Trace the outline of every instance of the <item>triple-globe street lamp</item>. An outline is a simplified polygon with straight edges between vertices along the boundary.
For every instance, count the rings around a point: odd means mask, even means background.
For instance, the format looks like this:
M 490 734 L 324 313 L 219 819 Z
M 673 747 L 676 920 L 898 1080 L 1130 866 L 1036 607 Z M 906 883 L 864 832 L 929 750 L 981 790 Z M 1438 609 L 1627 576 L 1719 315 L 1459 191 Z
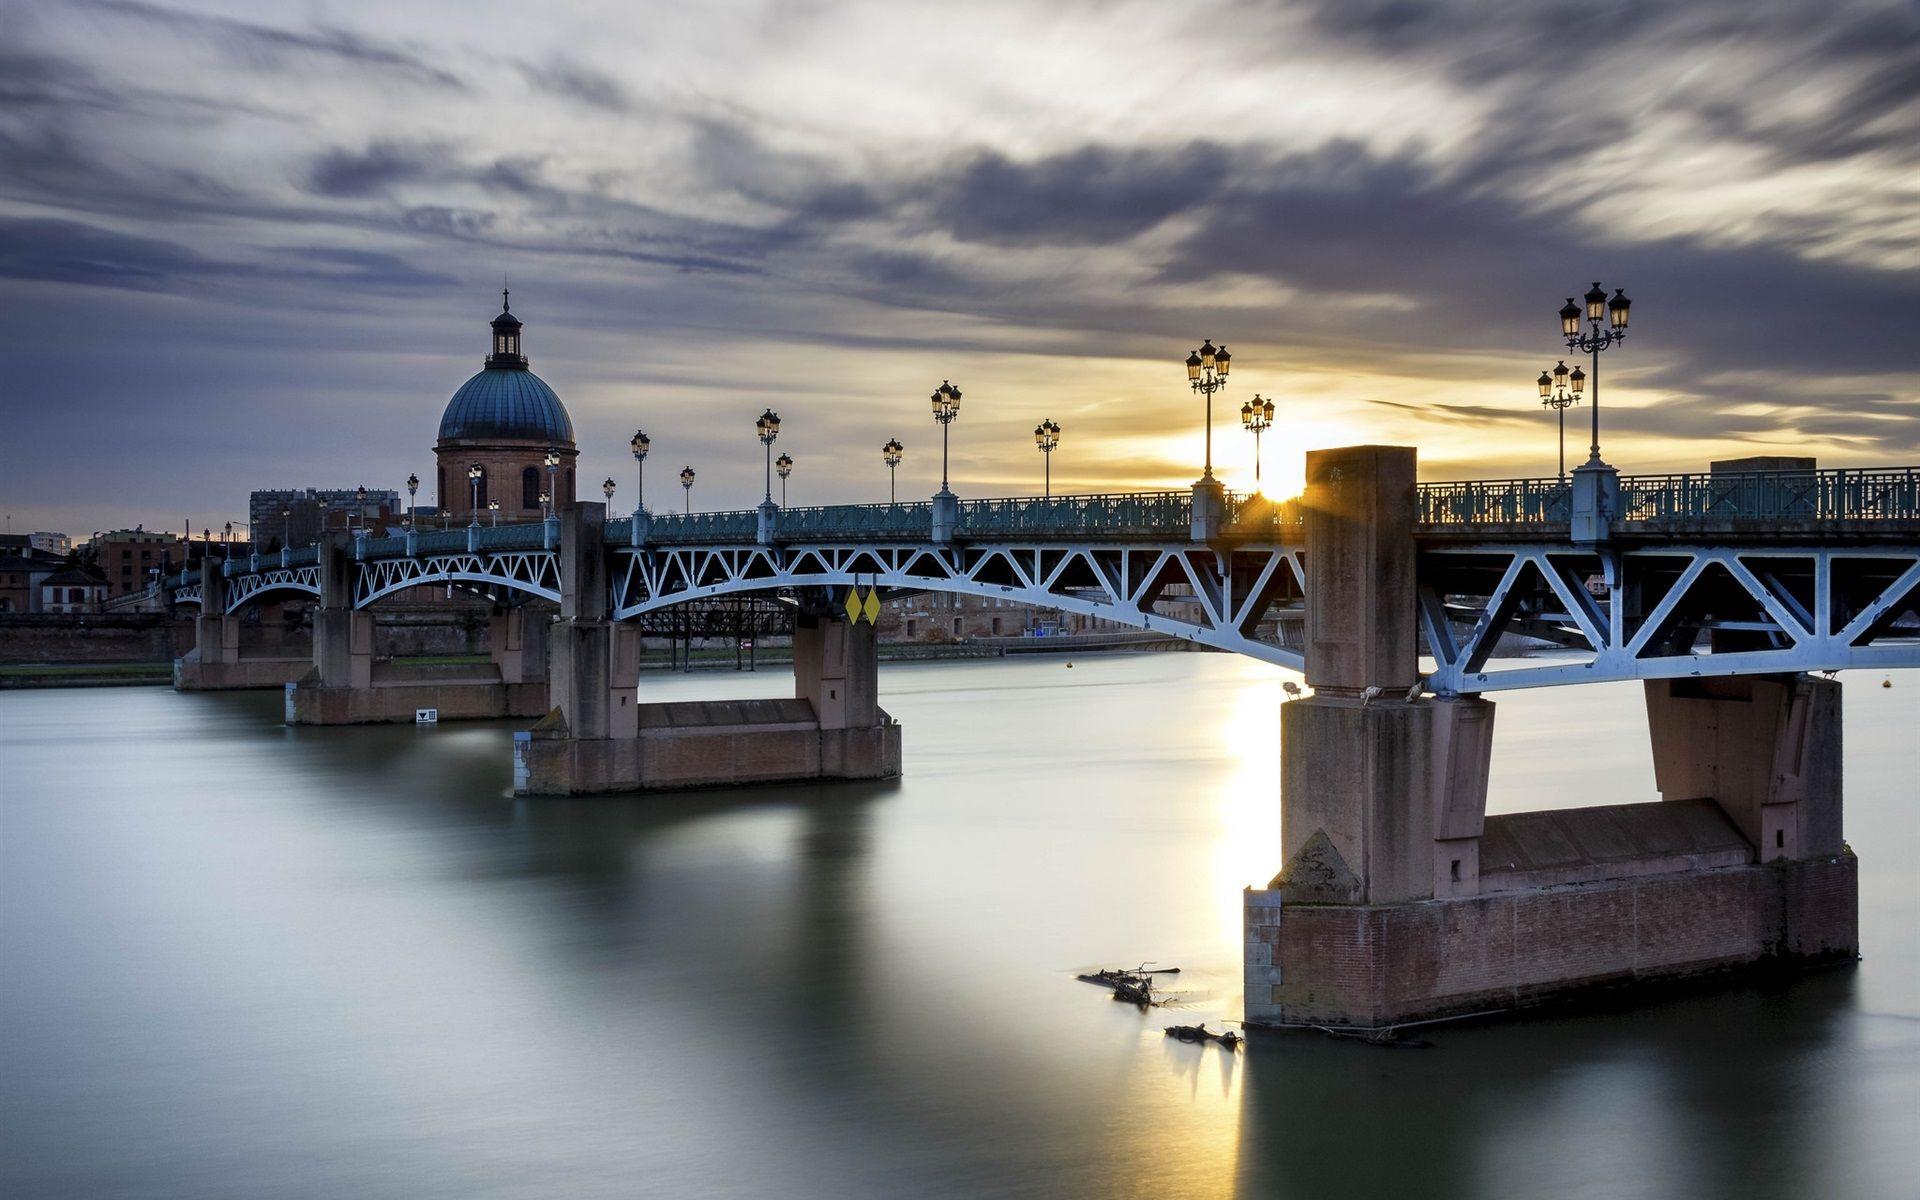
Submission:
M 1243 428 L 1252 433 L 1255 439 L 1256 454 L 1255 465 L 1256 493 L 1260 492 L 1261 470 L 1261 435 L 1274 424 L 1275 404 L 1270 398 L 1263 399 L 1257 392 L 1250 401 L 1243 403 L 1240 411 Z
M 410 531 L 414 525 L 414 514 L 416 495 L 420 482 L 416 474 L 410 473 L 406 481 L 405 485 L 409 498 L 408 510 L 405 523 Z
M 683 467 L 679 474 L 679 481 L 685 494 L 686 507 L 685 512 L 690 515 L 691 509 L 691 489 L 694 484 L 696 476 L 694 469 L 690 465 Z
M 1211 465 L 1211 406 L 1213 394 L 1225 387 L 1230 369 L 1231 358 L 1224 345 L 1216 349 L 1208 338 L 1200 348 L 1192 352 L 1185 361 L 1191 388 L 1206 398 L 1205 461 L 1202 482 L 1212 482 Z
M 784 453 L 774 460 L 774 470 L 782 485 L 782 493 L 779 505 L 784 509 L 786 505 L 786 482 L 793 470 L 794 460 L 788 455 Z
M 477 528 L 480 524 L 479 518 L 480 504 L 479 494 L 480 482 L 484 473 L 482 467 L 478 462 L 470 463 L 467 474 L 470 482 L 470 527 Z
M 897 439 L 890 438 L 882 447 L 883 460 L 889 471 L 889 505 L 897 503 L 897 497 L 895 483 L 896 470 L 903 457 L 904 447 Z
M 1584 295 L 1584 315 L 1589 327 L 1582 330 L 1583 307 L 1570 296 L 1559 313 L 1562 333 L 1566 338 L 1568 349 L 1591 354 L 1591 386 L 1590 404 L 1592 431 L 1589 466 L 1602 466 L 1599 441 L 1599 356 L 1601 352 L 1623 341 L 1628 325 L 1630 301 L 1619 288 L 1610 300 L 1603 286 L 1597 280 Z M 1610 322 L 1611 329 L 1602 329 L 1602 320 Z
M 1577 404 L 1583 391 L 1586 378 L 1585 372 L 1577 366 L 1570 370 L 1562 361 L 1549 371 L 1543 371 L 1536 382 L 1542 405 L 1557 412 L 1559 427 L 1559 477 L 1564 480 L 1566 474 L 1565 461 L 1565 409 Z
M 1043 498 L 1050 499 L 1050 468 L 1051 454 L 1058 447 L 1061 427 L 1049 418 L 1044 420 L 1034 429 L 1034 438 L 1037 449 L 1042 453 L 1045 466 L 1043 478 Z
M 779 435 L 781 420 L 777 413 L 768 407 L 756 421 L 757 437 L 765 449 L 766 460 L 764 504 L 771 505 L 772 456 L 770 448 Z
M 630 448 L 636 463 L 636 505 L 634 513 L 636 517 L 644 512 L 644 461 L 650 448 L 650 440 L 643 430 L 637 429 L 630 441 Z
M 548 476 L 547 496 L 543 500 L 543 504 L 551 503 L 553 513 L 558 511 L 557 471 L 562 457 L 556 447 L 548 447 L 544 460 Z M 543 508 L 543 514 L 549 512 Z
M 489 498 L 487 505 L 490 515 L 490 524 L 497 528 L 499 521 L 500 501 L 496 498 Z
M 960 390 L 946 380 L 931 394 L 931 411 L 933 417 L 942 428 L 942 495 L 951 494 L 948 479 L 948 428 L 957 417 L 962 395 Z

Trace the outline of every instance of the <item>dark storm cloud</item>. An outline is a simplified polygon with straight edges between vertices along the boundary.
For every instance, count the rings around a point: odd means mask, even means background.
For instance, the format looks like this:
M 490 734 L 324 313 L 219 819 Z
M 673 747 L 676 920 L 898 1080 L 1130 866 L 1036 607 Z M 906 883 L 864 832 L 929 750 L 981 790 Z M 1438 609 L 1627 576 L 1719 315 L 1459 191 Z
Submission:
M 80 6 L 145 23 L 214 48 L 238 64 L 257 71 L 274 71 L 297 67 L 353 67 L 420 84 L 457 89 L 465 86 L 458 77 L 410 49 L 330 26 L 314 25 L 300 31 L 235 19 L 191 12 L 133 0 L 83 0 Z
M 980 151 L 932 188 L 935 216 L 960 240 L 1012 245 L 1039 243 L 1098 244 L 1128 239 L 1207 199 L 1228 162 L 1222 147 L 1198 143 L 1174 150 L 1136 150 L 1096 145 L 1017 163 L 994 151 Z
M 127 235 L 72 221 L 0 218 L 0 276 L 44 282 L 73 283 L 139 290 L 167 291 L 182 281 L 234 274 L 234 267 L 212 261 L 182 245 L 159 239 Z
M 531 86 L 556 96 L 607 112 L 624 113 L 633 111 L 636 105 L 632 96 L 618 80 L 569 56 L 556 54 L 541 65 L 519 63 L 519 69 Z
M 312 191 L 327 197 L 361 197 L 385 191 L 395 184 L 443 175 L 448 161 L 444 150 L 434 147 L 408 146 L 393 142 L 377 142 L 359 151 L 337 149 L 322 155 L 312 168 L 309 184 Z

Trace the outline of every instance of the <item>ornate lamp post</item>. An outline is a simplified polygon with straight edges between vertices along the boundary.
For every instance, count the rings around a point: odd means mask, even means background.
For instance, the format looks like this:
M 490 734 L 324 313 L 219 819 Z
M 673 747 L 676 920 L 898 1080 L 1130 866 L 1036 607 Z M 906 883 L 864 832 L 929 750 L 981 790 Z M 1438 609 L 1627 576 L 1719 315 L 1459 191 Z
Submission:
M 487 505 L 490 515 L 490 524 L 497 528 L 500 508 L 500 501 L 496 498 L 489 498 Z
M 1619 288 L 1610 300 L 1603 286 L 1596 280 L 1589 291 L 1584 294 L 1584 316 L 1590 327 L 1582 331 L 1582 307 L 1570 296 L 1559 314 L 1568 349 L 1591 354 L 1591 444 L 1588 465 L 1603 466 L 1600 456 L 1599 437 L 1598 365 L 1601 352 L 1623 341 L 1628 325 L 1630 301 Z M 1611 329 L 1602 329 L 1602 320 L 1610 322 Z
M 539 500 L 541 504 L 543 516 L 543 521 L 552 519 L 553 511 L 551 507 L 552 496 L 550 492 L 543 490 L 539 495 Z
M 480 482 L 483 475 L 483 469 L 478 462 L 470 463 L 467 473 L 470 483 L 470 527 L 475 528 L 480 526 L 479 515 L 480 507 L 479 492 Z
M 549 480 L 547 491 L 548 501 L 553 506 L 549 515 L 557 511 L 558 504 L 557 479 L 557 472 L 561 457 L 556 447 L 548 447 L 544 460 Z
M 1213 394 L 1226 386 L 1231 360 L 1225 347 L 1214 348 L 1209 338 L 1198 350 L 1191 353 L 1185 362 L 1192 390 L 1203 395 L 1206 400 L 1206 426 L 1205 459 L 1202 482 L 1211 482 L 1211 405 Z
M 690 466 L 686 466 L 679 472 L 679 481 L 685 494 L 686 512 L 689 516 L 691 511 L 690 502 L 691 489 L 695 481 L 695 470 Z
M 412 530 L 414 522 L 415 499 L 420 482 L 416 474 L 410 473 L 405 484 L 409 499 L 408 511 L 406 519 L 406 527 Z
M 794 461 L 788 454 L 783 454 L 774 460 L 774 470 L 782 484 L 782 492 L 780 505 L 783 509 L 786 505 L 786 481 L 792 473 Z
M 1042 453 L 1044 466 L 1043 498 L 1050 499 L 1050 466 L 1051 454 L 1058 446 L 1061 427 L 1049 418 L 1042 421 L 1034 430 L 1034 437 L 1037 449 Z
M 442 525 L 443 531 L 447 529 L 451 514 L 449 508 L 443 507 L 439 510 L 439 515 L 442 521 Z
M 224 523 L 223 536 L 223 560 L 231 560 L 231 535 L 233 526 L 231 520 Z
M 636 483 L 636 505 L 633 515 L 637 516 L 644 512 L 644 460 L 650 448 L 650 441 L 644 431 L 637 429 L 630 441 L 630 447 L 636 463 L 637 476 Z
M 771 491 L 772 465 L 771 446 L 778 436 L 781 422 L 780 417 L 769 408 L 756 421 L 757 436 L 765 448 L 766 458 L 765 491 L 762 504 L 772 505 Z
M 942 495 L 951 494 L 948 479 L 948 428 L 957 417 L 962 393 L 948 381 L 943 381 L 942 385 L 934 390 L 931 396 L 931 409 L 933 417 L 942 428 Z
M 602 490 L 608 506 L 610 510 L 612 498 L 616 489 L 616 483 L 610 476 L 603 481 Z
M 1272 399 L 1263 399 L 1257 392 L 1249 402 L 1243 403 L 1240 413 L 1243 427 L 1254 435 L 1256 447 L 1256 493 L 1260 492 L 1261 470 L 1261 434 L 1273 424 L 1275 409 Z
M 1570 371 L 1562 360 L 1550 371 L 1543 371 L 1536 382 L 1543 407 L 1557 411 L 1559 420 L 1559 478 L 1564 480 L 1566 475 L 1565 460 L 1565 410 L 1578 403 L 1585 384 L 1585 373 L 1577 366 Z
M 365 530 L 366 522 L 365 512 L 366 490 L 363 484 L 356 488 L 355 496 L 356 500 L 356 508 L 359 518 L 361 530 Z M 350 531 L 352 526 L 350 521 Z
M 291 519 L 291 506 L 283 507 L 282 515 L 283 519 L 283 549 L 290 549 Z
M 902 459 L 904 447 L 897 439 L 889 439 L 882 447 L 883 460 L 889 471 L 889 505 L 897 503 L 895 482 L 896 470 Z

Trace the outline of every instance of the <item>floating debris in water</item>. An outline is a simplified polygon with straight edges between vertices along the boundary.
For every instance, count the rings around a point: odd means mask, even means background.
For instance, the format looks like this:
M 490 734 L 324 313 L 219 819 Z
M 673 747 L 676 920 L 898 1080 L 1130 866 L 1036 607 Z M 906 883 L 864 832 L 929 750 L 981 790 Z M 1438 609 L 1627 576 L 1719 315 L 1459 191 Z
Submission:
M 1231 1031 L 1215 1033 L 1207 1029 L 1204 1024 L 1187 1026 L 1177 1025 L 1165 1027 L 1165 1035 L 1187 1043 L 1205 1044 L 1210 1041 L 1217 1042 L 1229 1050 L 1235 1050 L 1245 1039 L 1240 1035 Z

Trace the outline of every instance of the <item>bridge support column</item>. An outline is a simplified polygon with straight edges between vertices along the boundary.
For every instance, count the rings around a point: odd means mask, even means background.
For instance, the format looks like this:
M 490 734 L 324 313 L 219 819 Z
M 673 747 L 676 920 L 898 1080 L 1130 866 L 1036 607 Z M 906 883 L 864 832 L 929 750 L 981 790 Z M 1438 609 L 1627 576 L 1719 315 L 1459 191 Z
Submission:
M 1668 979 L 1784 958 L 1836 957 L 1851 954 L 1851 860 L 1838 851 L 1838 697 L 1822 690 L 1740 683 L 1762 699 L 1700 701 L 1667 685 L 1648 689 L 1665 801 L 1486 817 L 1494 706 L 1478 697 L 1421 697 L 1417 673 L 1413 450 L 1362 446 L 1308 454 L 1306 671 L 1315 695 L 1282 705 L 1282 870 L 1268 885 L 1245 893 L 1245 1018 L 1254 1023 L 1375 1027 L 1518 1007 L 1588 986 Z M 1789 847 L 1828 857 L 1764 865 L 1745 829 Z M 1689 751 L 1703 737 L 1714 747 L 1703 766 Z
M 872 629 L 801 620 L 795 639 L 795 699 L 639 704 L 637 687 L 641 644 L 638 628 L 611 620 L 602 504 L 579 503 L 565 514 L 561 540 L 562 610 L 549 642 L 552 709 L 534 728 L 515 736 L 514 787 L 522 795 L 593 794 L 841 778 L 888 778 L 899 771 L 899 729 L 877 706 L 877 658 Z
M 238 616 L 227 614 L 228 590 L 221 563 L 209 557 L 201 561 L 201 607 L 195 621 L 196 647 L 174 663 L 173 678 L 176 691 L 230 690 L 278 688 L 307 670 L 306 659 L 298 657 L 248 657 L 242 654 L 242 623 Z
M 494 616 L 491 624 L 493 663 L 402 666 L 378 661 L 375 613 L 354 606 L 353 574 L 358 568 L 345 534 L 329 534 L 320 549 L 319 572 L 321 595 L 313 614 L 314 651 L 309 670 L 298 680 L 285 685 L 287 724 L 327 725 L 413 722 L 421 709 L 432 709 L 438 720 L 493 719 L 542 713 L 547 703 L 544 666 L 537 659 L 543 628 L 521 608 Z M 528 664 L 527 645 L 537 648 L 533 664 Z

